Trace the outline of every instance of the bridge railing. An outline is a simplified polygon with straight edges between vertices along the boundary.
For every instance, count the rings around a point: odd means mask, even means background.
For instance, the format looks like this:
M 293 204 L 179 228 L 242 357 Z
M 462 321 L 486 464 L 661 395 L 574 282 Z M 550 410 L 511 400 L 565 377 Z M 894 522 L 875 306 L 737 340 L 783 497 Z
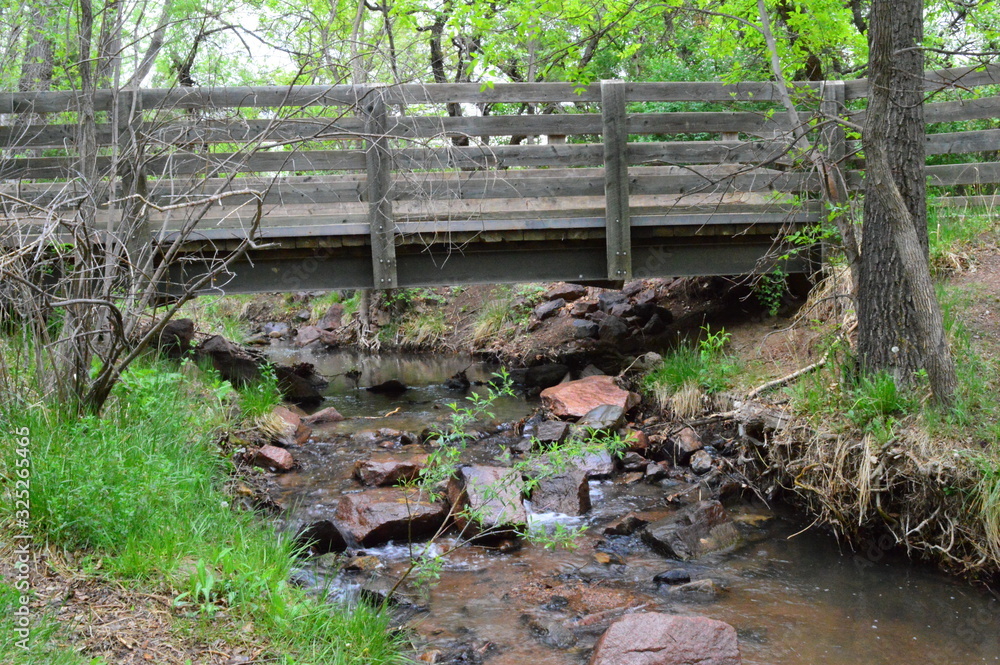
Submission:
M 451 253 L 478 244 L 561 242 L 604 246 L 603 278 L 621 280 L 643 271 L 633 252 L 683 241 L 689 244 L 779 239 L 786 230 L 820 219 L 820 179 L 790 153 L 795 122 L 801 123 L 833 162 L 848 168 L 857 147 L 830 118 L 847 115 L 858 124 L 864 115 L 847 110 L 868 93 L 866 81 L 796 84 L 803 111 L 796 121 L 780 107 L 778 90 L 772 83 L 630 83 L 606 81 L 582 87 L 558 83 L 405 85 L 381 87 L 327 86 L 203 88 L 97 92 L 92 98 L 96 114 L 97 168 L 108 185 L 99 195 L 101 222 L 110 229 L 127 209 L 144 215 L 147 236 L 164 241 L 179 233 L 200 201 L 197 240 L 219 250 L 245 235 L 255 215 L 247 203 L 262 196 L 266 211 L 257 234 L 284 250 L 315 251 L 348 248 L 367 254 L 371 269 L 359 283 L 388 288 L 401 284 L 397 253 Z M 8 182 L 2 210 L 10 219 L 24 213 L 24 204 L 70 213 L 93 188 L 80 187 L 77 143 L 79 96 L 74 92 L 0 93 L 1 179 Z M 928 154 L 976 153 L 1000 149 L 1000 129 L 928 136 Z M 1000 182 L 997 162 L 928 166 L 931 184 L 948 185 Z M 998 117 L 999 97 L 927 104 L 928 122 Z M 979 71 L 967 68 L 927 73 L 927 90 L 966 89 L 1000 82 L 1000 67 Z M 118 183 L 127 160 L 141 185 L 134 195 L 144 206 L 125 206 Z M 717 271 L 743 271 L 747 262 L 715 267 Z M 858 187 L 861 174 L 847 170 L 847 183 Z M 403 275 L 405 284 L 427 278 Z M 692 267 L 669 266 L 679 274 Z

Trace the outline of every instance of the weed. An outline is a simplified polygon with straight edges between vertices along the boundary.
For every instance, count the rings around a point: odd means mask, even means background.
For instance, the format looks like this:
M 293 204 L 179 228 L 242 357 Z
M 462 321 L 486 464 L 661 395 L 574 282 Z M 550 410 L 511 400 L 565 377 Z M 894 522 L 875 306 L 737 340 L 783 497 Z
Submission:
M 776 267 L 770 272 L 759 276 L 754 283 L 753 290 L 759 301 L 766 309 L 771 316 L 777 315 L 782 303 L 782 299 L 787 289 L 787 274 L 781 267 Z
M 707 326 L 702 329 L 704 336 L 697 346 L 687 342 L 683 343 L 666 355 L 660 365 L 643 378 L 643 388 L 665 409 L 669 408 L 680 417 L 688 417 L 696 414 L 701 408 L 703 394 L 719 393 L 731 387 L 735 376 L 742 370 L 739 360 L 725 352 L 731 336 L 723 329 L 714 332 Z
M 448 331 L 448 326 L 445 319 L 445 313 L 439 308 L 405 315 L 399 323 L 397 333 L 400 345 L 405 348 L 417 349 L 432 347 L 442 342 Z

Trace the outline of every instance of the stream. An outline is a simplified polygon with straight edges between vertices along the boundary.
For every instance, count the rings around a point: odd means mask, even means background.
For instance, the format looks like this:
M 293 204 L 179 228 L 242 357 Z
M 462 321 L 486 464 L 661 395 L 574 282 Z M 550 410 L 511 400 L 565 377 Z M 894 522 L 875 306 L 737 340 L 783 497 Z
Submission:
M 633 510 L 665 515 L 676 509 L 664 497 L 685 488 L 641 482 L 627 483 L 617 476 L 590 482 L 592 509 L 582 518 L 550 513 L 530 516 L 531 529 L 544 529 L 556 523 L 588 527 L 574 549 L 550 549 L 530 543 L 511 553 L 469 546 L 451 551 L 436 582 L 410 591 L 413 607 L 399 606 L 399 620 L 414 631 L 417 653 L 427 662 L 487 662 L 491 664 L 576 665 L 587 662 L 591 648 L 610 622 L 624 611 L 655 611 L 720 619 L 737 628 L 744 664 L 958 664 L 1000 661 L 1000 602 L 987 593 L 921 565 L 909 563 L 877 541 L 858 553 L 843 549 L 832 536 L 754 503 L 727 507 L 745 540 L 740 548 L 681 563 L 655 553 L 634 536 L 604 535 L 605 526 Z M 448 419 L 450 404 L 462 396 L 443 387 L 444 380 L 467 367 L 470 380 L 487 380 L 495 368 L 462 356 L 385 354 L 375 358 L 344 351 L 313 351 L 275 345 L 268 354 L 278 363 L 309 362 L 331 380 L 323 406 L 333 406 L 348 419 L 315 429 L 312 442 L 291 450 L 303 468 L 277 477 L 280 501 L 290 513 L 320 504 L 334 503 L 342 493 L 361 489 L 351 475 L 354 463 L 373 452 L 357 433 L 382 427 L 418 433 Z M 318 560 L 303 562 L 302 579 L 336 599 L 357 599 L 370 573 L 342 572 Z M 389 580 L 406 570 L 410 549 L 403 543 L 363 549 L 381 562 L 376 575 Z M 481 424 L 484 435 L 496 432 L 498 423 L 520 420 L 538 407 L 537 401 L 503 397 L 493 405 L 495 421 Z M 692 580 L 712 580 L 710 588 L 686 594 L 653 583 L 653 576 L 670 569 L 686 571 Z M 362 387 L 396 378 L 412 388 L 400 396 L 375 395 Z M 470 444 L 472 458 L 487 459 L 499 450 Z M 450 536 L 432 545 L 442 552 L 455 543 Z M 362 373 L 356 382 L 344 374 L 354 368 Z

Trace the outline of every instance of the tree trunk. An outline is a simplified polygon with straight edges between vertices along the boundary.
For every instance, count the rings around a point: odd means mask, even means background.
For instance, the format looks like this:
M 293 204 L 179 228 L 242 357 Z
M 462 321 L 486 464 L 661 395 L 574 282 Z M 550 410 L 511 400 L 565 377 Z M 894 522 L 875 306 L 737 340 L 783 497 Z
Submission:
M 864 372 L 886 371 L 902 384 L 912 383 L 918 370 L 927 370 L 935 398 L 944 404 L 950 401 L 957 382 L 943 327 L 943 320 L 929 272 L 924 165 L 923 52 L 916 48 L 922 45 L 923 23 L 922 0 L 874 0 L 870 19 L 869 106 L 863 141 L 868 162 L 858 300 L 860 364 Z

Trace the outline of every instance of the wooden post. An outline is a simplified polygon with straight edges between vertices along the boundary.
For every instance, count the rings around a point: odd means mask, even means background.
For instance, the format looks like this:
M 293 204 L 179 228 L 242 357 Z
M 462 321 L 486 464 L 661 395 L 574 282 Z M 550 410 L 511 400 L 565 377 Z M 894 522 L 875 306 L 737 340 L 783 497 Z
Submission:
M 839 166 L 846 154 L 846 136 L 842 124 L 830 122 L 825 126 L 822 136 L 822 142 L 825 147 L 826 158 L 830 164 Z M 845 108 L 845 85 L 843 81 L 826 81 L 823 85 L 823 97 L 820 109 L 824 116 L 840 117 Z
M 821 143 L 823 147 L 825 169 L 823 174 L 829 203 L 838 206 L 847 202 L 848 198 L 845 179 L 843 175 L 842 163 L 846 155 L 846 134 L 842 124 L 827 119 L 821 135 Z M 843 81 L 824 81 L 823 86 L 823 96 L 820 105 L 820 111 L 824 119 L 832 117 L 839 118 L 845 111 L 845 85 Z M 857 258 L 856 252 L 853 248 L 858 245 L 852 230 L 852 222 L 838 214 L 833 220 L 844 236 L 844 244 L 847 256 L 853 267 Z M 814 253 L 814 259 L 820 267 L 825 265 L 825 247 L 822 243 L 818 251 Z
M 621 81 L 607 80 L 601 82 L 602 115 L 605 177 L 607 273 L 610 280 L 629 280 L 632 276 L 631 238 L 629 212 L 629 187 L 627 141 L 627 126 L 625 84 Z
M 121 216 L 116 230 L 122 243 L 125 247 L 133 270 L 140 271 L 145 270 L 145 259 L 152 240 L 147 205 L 132 195 L 148 199 L 148 190 L 145 171 L 144 144 L 140 138 L 143 120 L 142 92 L 134 89 L 120 91 L 118 95 L 117 122 L 119 158 L 118 173 L 121 183 L 120 197 L 129 197 L 121 209 Z
M 387 110 L 382 89 L 369 87 L 367 95 L 362 99 L 365 119 L 365 132 L 367 136 L 366 165 L 367 175 L 366 198 L 369 205 L 368 216 L 370 227 L 374 288 L 379 289 L 397 288 L 397 278 L 394 225 L 391 202 L 389 196 L 391 181 L 392 158 L 387 137 Z

